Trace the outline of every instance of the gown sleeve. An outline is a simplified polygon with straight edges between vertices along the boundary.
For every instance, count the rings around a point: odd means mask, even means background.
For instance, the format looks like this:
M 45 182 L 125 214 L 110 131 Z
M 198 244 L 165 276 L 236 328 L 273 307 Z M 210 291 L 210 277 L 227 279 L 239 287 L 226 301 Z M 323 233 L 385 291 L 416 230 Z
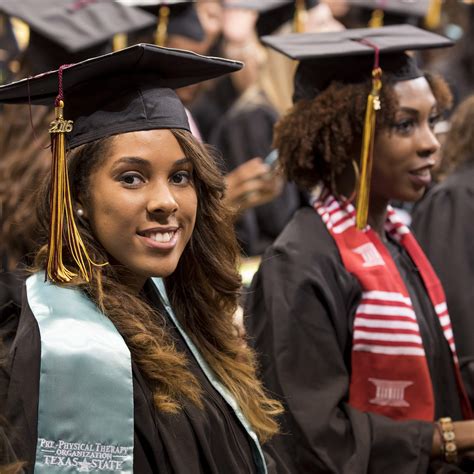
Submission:
M 396 422 L 382 416 L 356 410 L 348 404 L 352 331 L 351 321 L 360 296 L 358 281 L 343 268 L 335 245 L 315 212 L 308 207 L 298 212 L 283 233 L 266 254 L 248 296 L 246 323 L 249 336 L 260 357 L 262 375 L 268 389 L 282 400 L 287 410 L 282 420 L 282 433 L 274 441 L 274 448 L 281 453 L 293 473 L 310 472 L 348 474 L 368 473 L 405 474 L 426 473 L 431 449 L 433 428 L 431 423 L 418 421 Z
M 474 319 L 471 314 L 474 303 L 474 293 L 471 288 L 474 277 L 474 184 L 474 165 L 453 175 L 444 183 L 431 191 L 417 206 L 413 216 L 413 230 L 419 242 L 433 266 L 444 288 L 453 329 L 462 375 L 472 406 L 474 406 L 474 347 L 472 343 L 474 332 Z

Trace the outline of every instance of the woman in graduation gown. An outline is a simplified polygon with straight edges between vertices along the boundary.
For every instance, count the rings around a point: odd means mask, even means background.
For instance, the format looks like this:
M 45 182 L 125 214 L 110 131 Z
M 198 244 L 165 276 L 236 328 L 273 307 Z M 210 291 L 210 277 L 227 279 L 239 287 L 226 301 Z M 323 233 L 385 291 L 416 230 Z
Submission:
M 241 282 L 235 269 L 238 251 L 229 216 L 222 203 L 223 180 L 207 150 L 192 137 L 183 106 L 173 89 L 238 70 L 241 63 L 143 44 L 2 87 L 0 101 L 56 104 L 57 118 L 51 125 L 53 160 L 52 173 L 37 199 L 43 244 L 36 254 L 35 271 L 26 281 L 18 329 L 2 373 L 0 406 L 11 428 L 10 441 L 18 459 L 27 462 L 26 472 L 60 472 L 215 473 L 272 472 L 273 461 L 264 458 L 260 444 L 278 430 L 274 417 L 280 410 L 280 404 L 268 398 L 256 378 L 252 352 L 243 344 L 232 323 Z
M 276 144 L 285 174 L 304 189 L 313 191 L 311 204 L 299 210 L 266 254 L 247 298 L 246 328 L 259 354 L 264 382 L 269 390 L 280 397 L 285 406 L 281 432 L 271 443 L 286 459 L 293 473 L 425 473 L 430 469 L 461 473 L 455 462 L 466 462 L 465 453 L 474 448 L 474 421 L 463 421 L 473 417 L 460 379 L 452 333 L 442 288 L 415 240 L 387 203 L 392 199 L 418 200 L 429 182 L 434 153 L 440 147 L 432 131 L 438 115 L 449 103 L 449 93 L 442 79 L 424 76 L 404 49 L 446 45 L 446 39 L 407 25 L 377 29 L 348 30 L 339 34 L 306 35 L 300 40 L 294 36 L 266 39 L 267 44 L 301 62 L 295 76 L 295 105 L 276 127 Z M 363 139 L 370 145 L 372 116 L 378 104 L 371 182 L 366 175 L 371 150 L 361 146 Z M 382 71 L 382 90 L 378 68 L 374 67 L 374 49 Z M 364 192 L 370 191 L 370 199 L 363 201 Z M 368 216 L 364 215 L 364 204 L 368 206 Z M 351 202 L 357 192 L 357 203 Z

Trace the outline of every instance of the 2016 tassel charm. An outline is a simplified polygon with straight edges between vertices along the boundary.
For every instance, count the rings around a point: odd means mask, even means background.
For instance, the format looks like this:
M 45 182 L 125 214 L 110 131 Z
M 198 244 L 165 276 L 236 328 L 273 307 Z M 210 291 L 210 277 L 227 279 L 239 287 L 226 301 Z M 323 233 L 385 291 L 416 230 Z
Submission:
M 63 248 L 66 247 L 78 269 L 82 279 L 88 282 L 91 278 L 91 266 L 96 265 L 90 258 L 74 220 L 73 206 L 70 189 L 66 159 L 66 153 L 65 134 L 71 132 L 73 128 L 73 121 L 64 119 L 63 114 L 64 106 L 62 88 L 62 71 L 67 66 L 63 66 L 58 70 L 59 82 L 59 94 L 56 100 L 56 119 L 51 122 L 49 130 L 51 137 L 52 159 L 51 171 L 50 212 L 50 227 L 48 251 L 47 278 L 52 282 L 67 283 L 79 274 L 67 268 L 63 260 Z
M 381 77 L 383 72 L 377 65 L 372 72 L 372 89 L 368 97 L 364 125 L 360 163 L 360 178 L 356 204 L 356 225 L 359 230 L 364 229 L 367 224 L 369 205 L 370 190 L 373 156 L 373 150 L 376 121 L 376 111 L 381 109 L 380 100 L 380 92 L 382 85 Z

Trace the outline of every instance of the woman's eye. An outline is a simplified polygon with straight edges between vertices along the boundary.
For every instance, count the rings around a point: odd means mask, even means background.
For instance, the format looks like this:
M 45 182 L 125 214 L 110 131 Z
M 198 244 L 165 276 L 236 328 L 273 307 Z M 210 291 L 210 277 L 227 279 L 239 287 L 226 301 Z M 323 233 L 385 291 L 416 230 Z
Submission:
M 171 179 L 172 183 L 180 185 L 188 184 L 191 180 L 191 176 L 189 172 L 187 171 L 181 171 L 172 175 Z
M 415 125 L 413 120 L 411 119 L 404 119 L 406 120 L 401 120 L 395 123 L 394 125 L 394 129 L 398 132 L 404 134 L 408 133 L 413 129 L 414 125 Z
M 429 126 L 433 131 L 437 123 L 441 120 L 441 116 L 439 115 L 434 115 L 436 116 L 431 116 L 429 119 Z
M 123 183 L 125 185 L 130 187 L 137 186 L 144 182 L 144 180 L 142 176 L 137 174 L 123 174 L 119 179 L 119 181 Z

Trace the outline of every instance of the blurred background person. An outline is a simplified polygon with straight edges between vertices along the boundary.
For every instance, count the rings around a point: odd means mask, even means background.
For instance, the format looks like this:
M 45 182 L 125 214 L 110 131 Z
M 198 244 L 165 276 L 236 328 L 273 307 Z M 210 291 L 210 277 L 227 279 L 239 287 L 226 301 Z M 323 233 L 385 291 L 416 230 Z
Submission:
M 474 52 L 473 48 L 474 42 L 474 3 L 469 0 L 447 3 L 446 4 L 445 34 L 453 33 L 459 40 L 453 49 L 450 54 L 442 55 L 434 58 L 431 62 L 430 69 L 441 74 L 445 77 L 453 92 L 455 105 L 459 104 L 462 100 L 474 92 Z
M 335 21 L 327 5 L 314 2 L 296 2 L 241 0 L 227 0 L 225 4 L 223 28 L 223 50 L 225 55 L 245 61 L 246 67 L 232 78 L 241 94 L 214 128 L 209 139 L 210 143 L 222 152 L 229 180 L 236 170 L 251 169 L 260 173 L 247 179 L 248 186 L 255 182 L 254 188 L 247 191 L 235 204 L 240 212 L 240 217 L 235 224 L 243 255 L 251 256 L 261 255 L 283 229 L 303 199 L 295 185 L 286 183 L 278 171 L 277 161 L 267 162 L 261 161 L 272 152 L 273 128 L 279 117 L 290 108 L 293 90 L 292 79 L 296 63 L 260 44 L 259 36 L 297 30 L 301 32 L 341 30 L 343 25 Z M 259 181 L 268 184 L 258 189 Z
M 440 184 L 431 189 L 415 209 L 412 226 L 417 238 L 439 276 L 445 290 L 460 362 L 461 370 L 472 405 L 474 406 L 474 294 L 473 290 L 474 278 L 474 96 L 470 96 L 461 103 L 452 116 L 451 125 L 443 149 L 443 161 L 447 178 Z
M 0 13 L 0 85 L 7 82 L 12 79 L 16 64 L 16 57 L 18 53 L 18 44 L 14 34 L 12 25 L 8 16 Z

